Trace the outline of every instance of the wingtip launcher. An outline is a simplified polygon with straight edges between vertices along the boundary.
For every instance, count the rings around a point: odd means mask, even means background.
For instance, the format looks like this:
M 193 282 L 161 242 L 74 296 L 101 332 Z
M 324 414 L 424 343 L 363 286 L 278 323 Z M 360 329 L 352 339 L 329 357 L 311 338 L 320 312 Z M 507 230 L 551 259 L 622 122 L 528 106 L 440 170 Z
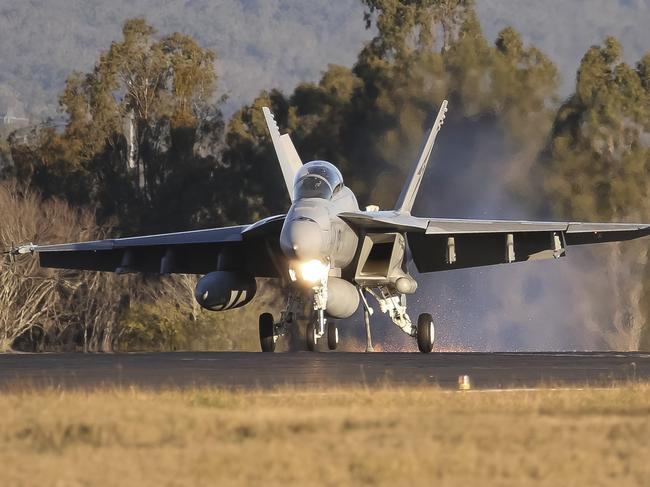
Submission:
M 36 249 L 36 245 L 31 243 L 17 246 L 13 245 L 8 249 L 2 251 L 2 255 L 7 255 L 12 263 L 13 263 L 18 256 L 29 254 L 33 254 Z

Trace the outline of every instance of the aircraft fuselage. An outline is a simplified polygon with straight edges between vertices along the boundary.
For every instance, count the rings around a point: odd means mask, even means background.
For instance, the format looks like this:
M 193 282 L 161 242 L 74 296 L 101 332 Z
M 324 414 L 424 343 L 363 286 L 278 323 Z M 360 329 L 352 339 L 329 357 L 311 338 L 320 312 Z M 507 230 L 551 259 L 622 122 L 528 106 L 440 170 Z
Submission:
M 318 198 L 300 198 L 294 201 L 286 216 L 280 236 L 280 243 L 282 251 L 289 260 L 304 262 L 315 260 L 328 261 L 331 267 L 341 269 L 349 265 L 353 260 L 357 250 L 359 239 L 355 231 L 337 215 L 343 212 L 359 210 L 356 198 L 351 190 L 344 186 L 329 200 Z

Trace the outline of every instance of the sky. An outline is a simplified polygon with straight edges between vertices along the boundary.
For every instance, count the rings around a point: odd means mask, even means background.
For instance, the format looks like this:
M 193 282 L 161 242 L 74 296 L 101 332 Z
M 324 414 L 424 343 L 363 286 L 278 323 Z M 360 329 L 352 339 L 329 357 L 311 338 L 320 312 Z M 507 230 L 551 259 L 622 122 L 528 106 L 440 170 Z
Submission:
M 607 36 L 614 36 L 623 44 L 625 60 L 634 64 L 646 53 L 650 51 L 650 0 L 477 0 L 477 10 L 485 33 L 488 39 L 494 39 L 499 30 L 507 26 L 512 26 L 521 33 L 525 41 L 534 43 L 556 63 L 562 75 L 562 83 L 561 90 L 563 95 L 569 94 L 574 86 L 576 70 L 581 58 L 590 46 L 601 43 Z

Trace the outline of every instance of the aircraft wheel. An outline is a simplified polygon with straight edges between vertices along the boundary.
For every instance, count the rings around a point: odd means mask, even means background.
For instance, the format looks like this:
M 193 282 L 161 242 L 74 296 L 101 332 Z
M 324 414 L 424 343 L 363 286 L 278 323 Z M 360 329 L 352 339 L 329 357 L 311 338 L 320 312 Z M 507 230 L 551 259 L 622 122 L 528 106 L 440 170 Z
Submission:
M 268 313 L 264 313 L 259 316 L 259 331 L 261 348 L 263 352 L 274 352 L 276 344 L 276 340 L 274 336 L 275 328 L 274 320 L 272 314 Z
M 432 351 L 435 338 L 435 330 L 433 320 L 431 315 L 427 313 L 419 314 L 417 328 L 417 339 L 419 351 L 423 353 L 428 353 Z
M 330 321 L 327 325 L 327 336 L 328 346 L 329 350 L 336 350 L 338 346 L 339 341 L 339 337 L 338 328 L 334 321 Z
M 316 329 L 315 331 L 316 326 L 315 322 L 312 318 L 307 325 L 306 334 L 306 339 L 307 349 L 312 352 L 315 351 L 316 346 L 317 342 L 316 335 Z

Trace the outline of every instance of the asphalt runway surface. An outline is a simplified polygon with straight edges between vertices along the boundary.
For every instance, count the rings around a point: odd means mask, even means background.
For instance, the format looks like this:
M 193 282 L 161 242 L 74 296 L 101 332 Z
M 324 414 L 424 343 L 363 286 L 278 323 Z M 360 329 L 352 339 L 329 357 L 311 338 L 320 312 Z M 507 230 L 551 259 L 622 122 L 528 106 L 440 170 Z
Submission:
M 170 353 L 62 354 L 0 354 L 0 389 L 52 387 L 57 388 L 93 388 L 107 386 L 127 387 L 132 385 L 155 389 L 164 388 L 207 386 L 234 388 L 271 388 L 280 386 L 311 387 L 338 385 L 435 385 L 456 389 L 459 375 L 469 375 L 474 388 L 496 388 L 577 385 L 607 386 L 619 381 L 648 381 L 650 377 L 650 353 L 585 352 L 581 353 L 434 353 L 427 355 L 416 353 L 281 353 L 275 354 L 224 352 L 176 352 Z

